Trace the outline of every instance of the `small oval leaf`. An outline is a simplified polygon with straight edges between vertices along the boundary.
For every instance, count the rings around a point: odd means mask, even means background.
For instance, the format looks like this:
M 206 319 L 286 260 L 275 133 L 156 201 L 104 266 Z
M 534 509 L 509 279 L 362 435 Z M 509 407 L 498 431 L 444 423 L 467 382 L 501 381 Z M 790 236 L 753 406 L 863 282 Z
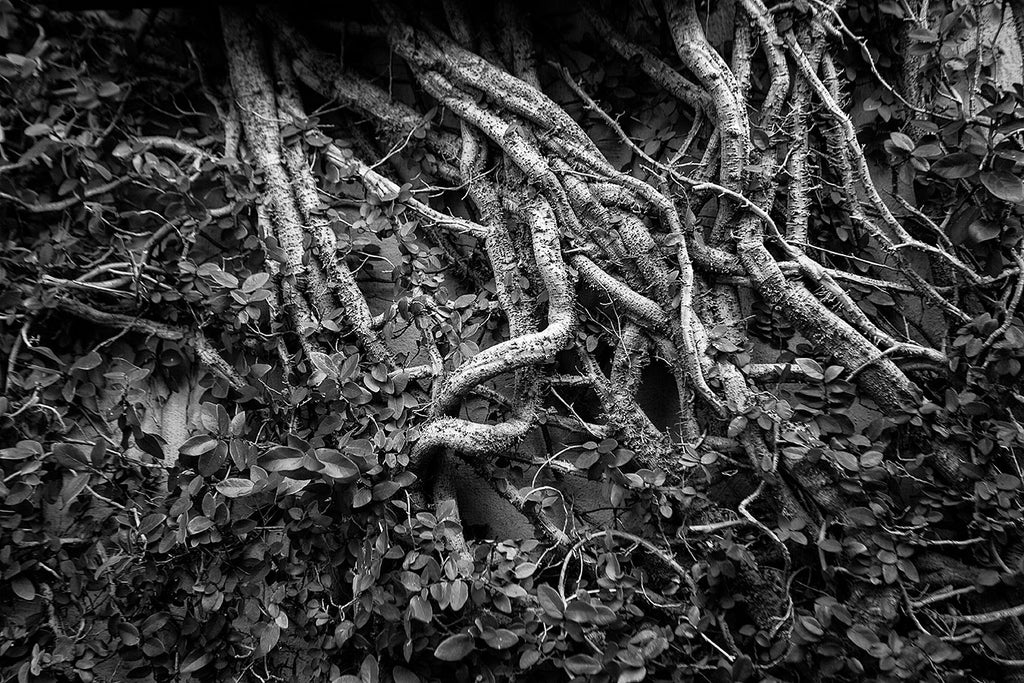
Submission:
M 212 520 L 204 516 L 197 516 L 189 521 L 187 527 L 189 533 L 195 535 L 203 532 L 213 527 L 214 523 Z
M 10 584 L 15 595 L 24 600 L 31 601 L 36 597 L 36 590 L 34 584 L 27 577 L 21 576 L 17 576 Z
M 227 497 L 234 498 L 244 496 L 252 492 L 255 484 L 251 481 L 246 479 L 236 478 L 228 478 L 215 485 L 216 490 Z
M 208 435 L 197 435 L 187 440 L 179 447 L 179 451 L 182 455 L 197 456 L 210 451 L 216 447 L 217 443 L 216 439 Z
M 443 661 L 458 661 L 462 659 L 475 649 L 475 645 L 473 637 L 465 633 L 460 633 L 449 637 L 442 641 L 436 648 L 434 653 L 435 657 Z
M 993 171 L 980 174 L 980 179 L 982 183 L 991 194 L 1005 201 L 1015 203 L 1024 203 L 1024 184 L 1018 176 L 1002 171 Z
M 518 635 L 507 629 L 484 630 L 482 637 L 489 647 L 499 650 L 507 649 L 515 645 L 519 640 Z

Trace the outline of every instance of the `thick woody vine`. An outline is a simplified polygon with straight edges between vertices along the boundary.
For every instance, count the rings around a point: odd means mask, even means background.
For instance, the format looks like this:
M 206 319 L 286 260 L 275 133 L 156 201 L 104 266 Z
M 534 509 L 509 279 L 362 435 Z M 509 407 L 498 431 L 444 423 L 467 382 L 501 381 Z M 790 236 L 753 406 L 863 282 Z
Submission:
M 692 674 L 729 665 L 733 676 L 809 670 L 814 644 L 839 642 L 849 653 L 827 661 L 834 672 L 910 678 L 972 656 L 1010 677 L 1024 668 L 1024 593 L 1020 591 L 1019 479 L 1017 405 L 985 424 L 1003 437 L 980 450 L 958 412 L 1011 356 L 1024 277 L 1018 226 L 982 240 L 949 236 L 958 206 L 942 222 L 912 204 L 906 183 L 882 188 L 848 105 L 851 95 L 833 56 L 846 39 L 861 45 L 836 2 L 766 6 L 761 0 L 738 0 L 727 50 L 713 40 L 694 0 L 665 0 L 655 21 L 674 56 L 631 38 L 608 9 L 588 0 L 578 10 L 604 56 L 620 60 L 672 100 L 687 130 L 671 156 L 642 149 L 575 71 L 554 60 L 515 3 L 499 2 L 502 30 L 496 35 L 469 5 L 447 0 L 429 17 L 389 1 L 376 4 L 381 23 L 363 27 L 403 63 L 416 96 L 398 98 L 317 45 L 311 26 L 274 8 L 220 10 L 226 85 L 220 93 L 201 83 L 221 120 L 224 155 L 166 136 L 137 136 L 132 144 L 192 159 L 225 183 L 241 159 L 259 175 L 250 195 L 209 214 L 244 217 L 267 269 L 246 294 L 265 286 L 269 315 L 262 352 L 283 369 L 286 392 L 252 381 L 255 359 L 218 345 L 202 324 L 157 322 L 154 314 L 107 310 L 99 297 L 140 287 L 154 245 L 175 226 L 143 243 L 132 278 L 110 264 L 112 279 L 97 283 L 101 271 L 49 279 L 48 310 L 190 348 L 195 360 L 240 400 L 277 408 L 326 380 L 341 386 L 362 371 L 366 387 L 412 387 L 417 411 L 398 426 L 335 423 L 333 448 L 283 440 L 260 456 L 264 474 L 310 470 L 349 486 L 358 476 L 392 478 L 367 496 L 398 509 L 380 515 L 396 536 L 429 521 L 437 560 L 450 581 L 491 587 L 491 556 L 462 523 L 462 472 L 470 467 L 535 528 L 551 578 L 517 597 L 567 631 L 581 650 L 554 665 L 579 676 L 614 667 L 625 677 L 664 666 L 660 650 L 645 659 L 603 659 L 602 628 L 618 622 L 602 599 L 675 633 Z M 337 232 L 331 187 L 359 187 L 374 207 L 384 206 L 410 264 L 400 275 L 409 295 L 380 315 L 372 314 L 349 243 Z M 887 138 L 887 152 L 951 183 L 956 192 L 1013 210 L 1023 204 L 1007 170 L 963 168 L 920 151 L 929 145 L 956 157 L 929 118 L 920 75 L 904 72 L 903 95 L 888 84 L 868 51 L 871 78 L 918 120 Z M 431 633 L 434 658 L 458 663 L 481 637 L 496 651 L 529 642 L 515 668 L 537 665 L 545 637 L 505 615 L 494 626 Z M 421 247 L 443 263 L 451 286 L 494 294 L 488 343 L 468 351 L 445 336 L 446 315 L 466 321 L 423 264 Z M 615 512 L 610 518 L 580 507 L 556 484 L 568 477 L 600 480 Z M 658 425 L 643 385 L 653 371 L 671 375 L 673 425 Z M 765 310 L 770 327 L 788 326 L 798 338 L 773 358 L 751 359 Z M 927 528 L 935 509 L 965 511 L 968 499 L 976 502 L 974 526 Z M 595 121 L 632 155 L 633 167 L 623 170 L 592 137 Z M 265 478 L 229 476 L 217 490 L 231 498 L 259 492 Z M 164 463 L 184 468 L 214 446 L 194 436 Z M 937 312 L 939 333 L 909 323 L 894 301 Z M 874 421 L 859 433 L 842 423 L 855 393 Z M 401 324 L 419 334 L 420 363 L 395 350 Z M 344 109 L 341 133 L 306 108 L 313 103 Z M 990 102 L 989 119 L 1014 115 L 1020 94 Z M 839 221 L 858 254 L 843 254 L 825 230 Z M 976 512 L 1010 491 L 997 523 Z M 935 100 L 964 101 L 947 80 L 937 79 Z M 379 561 L 356 565 L 349 583 L 380 572 Z M 30 214 L 67 209 L 14 198 Z M 338 362 L 346 342 L 360 349 L 358 363 Z M 406 184 L 404 156 L 414 158 L 421 175 Z M 1024 158 L 1010 122 L 1005 147 Z M 366 460 L 340 455 L 353 439 Z M 924 11 L 903 18 L 929 32 Z M 737 472 L 739 495 L 720 495 Z M 433 120 L 407 102 L 431 102 Z M 572 606 L 586 605 L 587 618 L 568 618 Z M 366 548 L 382 539 L 366 524 Z M 988 591 L 993 573 L 1008 591 Z M 96 197 L 118 190 L 109 183 L 92 191 Z

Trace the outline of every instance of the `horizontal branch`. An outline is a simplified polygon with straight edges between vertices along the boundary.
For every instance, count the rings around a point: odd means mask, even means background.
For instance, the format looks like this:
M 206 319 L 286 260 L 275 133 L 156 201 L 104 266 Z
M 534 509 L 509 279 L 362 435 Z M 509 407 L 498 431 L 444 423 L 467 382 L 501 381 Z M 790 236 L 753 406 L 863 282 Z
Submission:
M 169 341 L 184 341 L 193 347 L 200 362 L 226 381 L 237 391 L 242 391 L 247 387 L 246 383 L 233 367 L 212 346 L 204 334 L 199 330 L 186 330 L 136 316 L 106 312 L 73 299 L 63 298 L 56 301 L 56 308 L 93 323 L 108 327 L 139 332 Z

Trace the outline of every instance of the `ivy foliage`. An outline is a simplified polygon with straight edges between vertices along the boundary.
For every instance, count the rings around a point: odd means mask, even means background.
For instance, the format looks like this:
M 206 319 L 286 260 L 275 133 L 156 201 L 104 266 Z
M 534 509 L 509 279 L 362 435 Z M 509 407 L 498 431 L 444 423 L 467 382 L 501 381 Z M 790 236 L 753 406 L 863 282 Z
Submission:
M 394 369 L 365 351 L 341 308 L 324 311 L 313 330 L 287 322 L 285 246 L 263 236 L 259 211 L 267 184 L 231 127 L 218 21 L 193 22 L 173 12 L 74 13 L 0 0 L 0 222 L 0 349 L 4 359 L 0 408 L 0 668 L 4 681 L 322 680 L 342 683 L 556 679 L 584 681 L 1006 680 L 1024 665 L 1022 499 L 1024 320 L 1021 316 L 1024 92 L 996 80 L 993 52 L 957 50 L 955 37 L 982 25 L 986 3 L 940 3 L 929 28 L 903 31 L 908 3 L 853 3 L 838 12 L 849 34 L 834 38 L 853 89 L 859 138 L 871 162 L 914 191 L 913 233 L 965 256 L 979 275 L 971 290 L 936 265 L 935 286 L 973 315 L 952 324 L 924 299 L 887 277 L 889 266 L 838 190 L 819 192 L 810 210 L 812 249 L 855 277 L 849 290 L 859 309 L 881 327 L 942 347 L 946 362 L 913 368 L 917 397 L 889 415 L 862 392 L 860 377 L 799 335 L 782 311 L 760 300 L 746 302 L 744 325 L 713 326 L 708 335 L 708 357 L 766 377 L 753 403 L 702 420 L 715 432 L 707 439 L 679 439 L 679 424 L 665 425 L 675 464 L 671 470 L 642 461 L 627 430 L 564 377 L 564 353 L 545 368 L 559 396 L 543 406 L 536 437 L 477 466 L 478 474 L 528 517 L 558 520 L 565 538 L 531 534 L 509 540 L 471 532 L 454 499 L 427 506 L 410 455 L 431 412 L 432 385 L 416 368 L 434 351 L 456 368 L 510 334 L 495 282 L 467 241 L 424 239 L 419 178 L 440 161 L 423 138 L 459 129 L 442 107 L 431 107 L 397 153 L 410 180 L 373 194 L 319 153 L 368 145 L 374 128 L 330 103 L 282 129 L 282 144 L 299 144 L 323 191 L 320 212 L 365 288 L 382 292 L 376 326 L 391 338 L 415 338 Z M 552 54 L 579 67 L 585 89 L 615 112 L 629 112 L 627 132 L 655 159 L 677 152 L 693 119 L 669 94 L 638 77 L 635 61 L 611 60 L 571 7 L 552 19 L 577 27 Z M 916 112 L 887 83 L 907 52 L 922 59 L 922 79 L 970 89 L 969 103 L 946 100 Z M 573 342 L 606 365 L 626 335 L 614 311 L 582 302 Z M 560 100 L 623 171 L 643 177 L 642 159 L 613 139 L 606 121 L 562 88 Z M 844 502 L 838 514 L 805 492 L 769 499 L 763 487 L 789 491 L 777 460 L 831 473 L 817 492 Z M 778 4 L 778 30 L 827 16 L 816 1 Z M 466 399 L 461 412 L 479 421 L 509 419 L 489 389 Z M 747 462 L 739 444 L 754 427 L 773 439 L 763 462 Z M 622 428 L 562 436 L 567 419 L 593 426 L 599 416 Z M 528 271 L 515 291 L 544 303 L 547 293 Z M 368 42 L 378 35 L 360 14 L 350 31 Z M 955 472 L 946 471 L 944 447 L 968 454 Z M 843 183 L 822 166 L 813 179 L 825 188 Z M 601 498 L 599 506 L 571 500 L 573 490 Z M 830 125 L 817 113 L 812 139 Z M 645 372 L 669 375 L 663 358 Z M 466 554 L 452 540 L 466 534 Z

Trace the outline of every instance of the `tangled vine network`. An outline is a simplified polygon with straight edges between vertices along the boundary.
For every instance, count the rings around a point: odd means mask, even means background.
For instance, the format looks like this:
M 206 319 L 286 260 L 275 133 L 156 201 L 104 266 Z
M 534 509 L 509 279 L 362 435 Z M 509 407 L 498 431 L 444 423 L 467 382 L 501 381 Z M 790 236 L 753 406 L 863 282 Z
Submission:
M 199 12 L 72 13 L 0 1 L 12 52 L 3 59 L 2 274 L 4 376 L 0 567 L 25 615 L 3 619 L 0 666 L 21 680 L 88 680 L 112 661 L 130 678 L 377 680 L 501 680 L 561 674 L 582 680 L 1024 680 L 1024 540 L 1021 530 L 1024 323 L 1017 314 L 1024 287 L 1024 94 L 1021 90 L 1024 8 L 1014 1 L 840 3 L 835 0 L 553 4 L 379 1 L 319 19 L 278 5 Z M 481 481 L 523 528 L 524 538 L 494 541 L 474 501 Z

